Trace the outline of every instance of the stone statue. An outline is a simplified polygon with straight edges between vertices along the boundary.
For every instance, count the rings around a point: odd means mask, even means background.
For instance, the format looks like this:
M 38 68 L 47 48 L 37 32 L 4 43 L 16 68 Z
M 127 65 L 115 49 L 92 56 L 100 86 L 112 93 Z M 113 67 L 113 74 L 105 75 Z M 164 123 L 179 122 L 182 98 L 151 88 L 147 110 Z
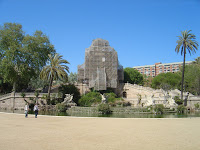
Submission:
M 77 106 L 77 104 L 71 99 L 73 99 L 73 95 L 69 94 L 64 94 L 66 95 L 63 102 L 62 103 L 62 104 L 66 104 L 68 106 Z
M 102 99 L 102 103 L 106 103 L 107 101 L 107 96 L 105 94 L 101 94 Z
M 176 104 L 174 99 L 168 94 L 167 93 L 166 104 L 165 102 L 165 107 L 173 107 L 178 105 Z
M 147 101 L 145 102 L 145 106 L 148 106 L 155 105 L 154 95 L 153 94 L 149 97 L 147 97 Z
M 188 92 L 184 99 L 184 105 L 187 106 L 187 101 L 189 96 L 189 92 Z

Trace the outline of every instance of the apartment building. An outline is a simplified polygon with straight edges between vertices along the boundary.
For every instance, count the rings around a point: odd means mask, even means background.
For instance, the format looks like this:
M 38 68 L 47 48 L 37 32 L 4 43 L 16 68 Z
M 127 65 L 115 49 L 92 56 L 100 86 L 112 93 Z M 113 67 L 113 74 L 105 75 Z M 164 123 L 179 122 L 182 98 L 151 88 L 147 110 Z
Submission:
M 166 63 L 162 64 L 160 61 L 159 63 L 156 63 L 153 65 L 138 66 L 134 67 L 133 68 L 137 70 L 142 74 L 147 76 L 151 76 L 154 77 L 161 73 L 163 73 L 172 72 L 172 73 L 180 71 L 180 67 L 182 66 L 183 62 Z M 191 61 L 187 61 L 185 62 L 186 66 L 187 64 L 191 64 L 193 62 Z

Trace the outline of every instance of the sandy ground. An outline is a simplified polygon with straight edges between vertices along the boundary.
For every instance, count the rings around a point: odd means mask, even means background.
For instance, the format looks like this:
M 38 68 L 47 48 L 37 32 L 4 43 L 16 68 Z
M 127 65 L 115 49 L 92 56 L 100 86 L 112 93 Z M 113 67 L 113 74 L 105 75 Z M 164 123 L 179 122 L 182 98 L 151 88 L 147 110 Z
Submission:
M 12 114 L 0 113 L 0 150 L 72 150 L 200 150 L 200 118 L 169 119 L 154 119 L 114 118 L 89 118 L 67 117 L 39 116 L 35 119 L 33 115 L 29 115 L 29 118 L 25 118 L 23 114 Z

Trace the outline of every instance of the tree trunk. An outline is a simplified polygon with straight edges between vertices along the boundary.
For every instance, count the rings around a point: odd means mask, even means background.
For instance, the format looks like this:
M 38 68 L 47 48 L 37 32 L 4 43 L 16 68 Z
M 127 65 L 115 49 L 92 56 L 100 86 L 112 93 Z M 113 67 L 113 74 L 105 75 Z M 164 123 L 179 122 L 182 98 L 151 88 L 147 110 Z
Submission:
M 51 88 L 53 81 L 53 77 L 51 76 L 49 85 L 48 90 L 47 103 L 50 102 L 50 98 Z
M 184 57 L 183 64 L 182 77 L 181 91 L 181 100 L 183 100 L 183 92 L 184 78 L 185 64 L 186 48 L 185 44 L 184 46 Z M 187 106 L 187 99 L 185 99 L 184 102 L 184 106 Z
M 15 108 L 15 99 L 16 87 L 16 82 L 14 82 L 13 85 L 13 96 L 14 94 L 13 101 L 13 111 Z

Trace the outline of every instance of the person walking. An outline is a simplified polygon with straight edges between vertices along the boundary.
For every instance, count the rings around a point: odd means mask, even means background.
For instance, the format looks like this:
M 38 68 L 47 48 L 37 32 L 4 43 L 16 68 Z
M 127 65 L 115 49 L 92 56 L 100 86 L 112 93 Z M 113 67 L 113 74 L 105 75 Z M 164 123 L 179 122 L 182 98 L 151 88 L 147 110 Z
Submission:
M 38 112 L 38 107 L 37 102 L 34 106 L 35 118 L 37 118 Z
M 28 116 L 29 106 L 27 102 L 24 108 L 25 117 L 27 118 Z

